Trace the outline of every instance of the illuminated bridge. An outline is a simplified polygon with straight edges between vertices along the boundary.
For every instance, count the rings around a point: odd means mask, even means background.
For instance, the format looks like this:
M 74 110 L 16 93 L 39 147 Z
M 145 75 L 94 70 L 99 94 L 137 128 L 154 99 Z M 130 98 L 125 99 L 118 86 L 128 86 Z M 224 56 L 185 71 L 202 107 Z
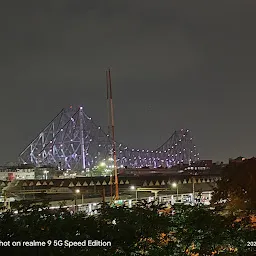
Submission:
M 88 168 L 92 168 L 112 155 L 112 145 L 109 134 L 105 133 L 102 128 L 98 125 L 84 112 L 83 107 L 71 108 L 62 109 L 55 117 L 31 142 L 19 155 L 19 159 L 22 164 L 31 164 L 37 166 L 44 166 L 48 165 L 55 166 L 59 166 L 63 169 L 68 169 L 80 170 Z M 174 132 L 168 140 L 158 148 L 154 150 L 144 149 L 137 149 L 129 147 L 116 141 L 116 150 L 118 167 L 138 168 L 146 166 L 153 168 L 161 167 L 171 167 L 181 163 L 186 164 L 190 164 L 199 160 L 199 155 L 196 150 L 196 146 L 193 143 L 190 131 L 186 129 L 182 129 Z

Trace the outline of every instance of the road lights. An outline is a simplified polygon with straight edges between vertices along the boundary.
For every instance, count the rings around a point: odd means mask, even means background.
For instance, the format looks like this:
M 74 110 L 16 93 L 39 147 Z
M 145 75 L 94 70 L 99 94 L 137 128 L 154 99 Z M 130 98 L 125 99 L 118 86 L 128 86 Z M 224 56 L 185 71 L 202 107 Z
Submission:
M 100 165 L 101 167 L 105 167 L 106 165 L 106 163 L 105 162 L 101 162 Z
M 76 213 L 78 209 L 77 204 L 77 197 L 79 193 L 80 195 L 80 189 L 76 189 L 75 192 L 75 211 Z
M 172 185 L 173 188 L 176 188 L 177 194 L 177 200 L 178 198 L 178 184 L 175 182 L 173 182 Z
M 45 179 L 47 180 L 48 179 L 48 175 L 46 175 L 50 172 L 48 170 L 44 170 L 44 173 L 43 171 Z
M 135 199 L 137 203 L 138 197 L 137 190 L 135 186 L 133 185 L 131 185 L 130 188 L 130 190 L 135 191 Z

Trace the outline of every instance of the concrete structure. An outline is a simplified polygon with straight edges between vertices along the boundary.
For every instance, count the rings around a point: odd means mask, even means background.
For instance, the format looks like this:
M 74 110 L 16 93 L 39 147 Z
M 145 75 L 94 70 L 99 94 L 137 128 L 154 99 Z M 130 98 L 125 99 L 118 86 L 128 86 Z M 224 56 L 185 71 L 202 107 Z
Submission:
M 4 171 L 0 171 L 0 180 L 5 181 L 11 181 L 15 179 L 20 180 L 35 179 L 35 171 L 32 169 L 16 169 L 18 170 L 8 171 L 9 170 Z
M 20 180 L 35 179 L 35 170 L 33 169 L 18 169 L 17 171 L 13 173 L 14 175 L 14 179 Z
M 41 180 L 37 179 L 23 180 L 14 180 L 11 182 L 4 181 L 0 182 L 0 186 L 5 190 L 8 196 L 15 196 L 18 198 L 29 199 L 38 201 L 45 199 L 53 201 L 64 200 L 72 200 L 76 195 L 75 191 L 79 189 L 81 195 L 84 199 L 89 198 L 95 198 L 100 197 L 104 194 L 108 196 L 114 195 L 114 184 L 111 184 L 111 181 L 109 177 L 104 177 L 101 176 L 97 177 L 81 177 L 70 179 L 55 179 Z M 162 192 L 172 194 L 178 194 L 193 193 L 203 191 L 212 191 L 215 186 L 217 181 L 220 180 L 220 175 L 215 174 L 199 175 L 195 176 L 186 174 L 166 175 L 142 176 L 138 177 L 134 176 L 119 176 L 119 185 L 120 195 L 136 197 L 135 193 L 137 188 L 143 188 L 144 192 L 140 192 L 141 196 L 149 196 L 151 191 L 158 191 L 157 195 L 161 196 Z M 174 189 L 173 185 L 174 183 L 178 185 Z

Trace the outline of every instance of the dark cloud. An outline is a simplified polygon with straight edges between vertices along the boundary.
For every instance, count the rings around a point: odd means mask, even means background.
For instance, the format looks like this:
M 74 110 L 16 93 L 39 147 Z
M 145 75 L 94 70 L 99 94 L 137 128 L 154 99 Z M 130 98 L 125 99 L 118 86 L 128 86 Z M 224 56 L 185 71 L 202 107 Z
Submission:
M 256 39 L 254 28 L 256 22 L 254 1 L 146 1 L 75 1 L 61 0 L 37 2 L 26 1 L 5 1 L 0 8 L 0 75 L 1 91 L 0 112 L 1 118 L 1 162 L 13 160 L 19 152 L 61 108 L 74 103 L 85 105 L 87 113 L 98 123 L 106 126 L 105 99 L 105 68 L 112 66 L 117 135 L 119 140 L 135 147 L 144 147 L 155 148 L 165 140 L 176 129 L 184 127 L 191 128 L 202 157 L 222 160 L 239 155 L 254 156 L 254 132 L 256 125 L 254 118 L 255 100 L 255 47 Z

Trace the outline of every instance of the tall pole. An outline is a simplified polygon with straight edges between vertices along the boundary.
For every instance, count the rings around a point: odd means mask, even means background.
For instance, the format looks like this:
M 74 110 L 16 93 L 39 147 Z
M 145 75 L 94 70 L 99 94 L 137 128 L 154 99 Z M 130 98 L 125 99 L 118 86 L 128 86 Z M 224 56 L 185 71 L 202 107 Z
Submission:
M 105 187 L 103 186 L 102 196 L 103 202 L 104 205 L 105 203 Z
M 111 201 L 113 196 L 113 192 L 112 179 L 112 174 L 111 172 L 110 179 L 110 191 Z
M 83 118 L 83 109 L 84 108 L 80 107 L 79 115 L 80 119 L 80 137 L 81 149 L 82 163 L 82 167 L 84 170 L 86 165 L 85 152 L 85 148 L 84 137 Z
M 4 206 L 6 210 L 7 208 L 7 198 L 6 191 L 4 191 Z
M 74 212 L 77 213 L 77 194 L 75 194 L 75 207 Z
M 113 105 L 112 90 L 111 75 L 110 68 L 108 71 L 109 93 L 110 109 L 111 122 L 112 142 L 113 153 L 114 165 L 115 185 L 115 200 L 118 200 L 119 198 L 118 178 L 117 171 L 117 166 L 116 149 L 115 135 L 114 122 L 114 114 Z
M 111 133 L 111 128 L 110 130 L 111 124 L 111 119 L 110 106 L 109 89 L 109 80 L 108 71 L 106 71 L 106 78 L 107 94 L 107 113 L 108 129 L 108 135 L 112 134 Z M 111 202 L 113 198 L 113 184 L 112 179 L 113 171 L 111 171 L 110 176 L 110 183 L 109 181 L 110 187 L 110 192 Z M 113 159 L 113 152 L 111 152 L 111 156 Z
M 110 103 L 109 90 L 110 90 L 109 86 L 109 82 L 108 71 L 106 71 L 106 78 L 107 94 L 107 119 L 108 125 L 108 129 L 107 131 L 109 136 L 111 133 L 111 118 L 110 107 Z
M 192 187 L 193 199 L 192 204 L 196 203 L 195 202 L 195 180 L 193 176 L 192 183 Z

